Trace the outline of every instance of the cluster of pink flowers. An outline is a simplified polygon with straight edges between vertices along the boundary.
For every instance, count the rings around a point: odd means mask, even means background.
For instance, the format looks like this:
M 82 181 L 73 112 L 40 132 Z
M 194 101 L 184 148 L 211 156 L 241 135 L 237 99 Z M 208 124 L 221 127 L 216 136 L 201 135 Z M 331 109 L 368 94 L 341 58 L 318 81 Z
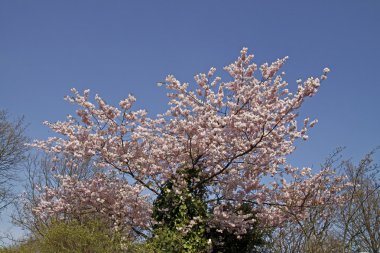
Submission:
M 129 176 L 130 182 L 144 188 L 153 197 L 159 195 L 167 180 L 175 180 L 176 191 L 180 191 L 187 183 L 178 172 L 190 169 L 200 171 L 191 184 L 195 187 L 205 187 L 208 192 L 208 203 L 214 212 L 208 224 L 214 224 L 237 233 L 244 233 L 246 229 L 255 219 L 260 219 L 264 224 L 275 225 L 291 217 L 290 212 L 295 212 L 300 216 L 307 210 L 307 206 L 332 203 L 340 200 L 336 193 L 342 186 L 342 178 L 335 178 L 328 169 L 314 175 L 307 169 L 292 168 L 286 161 L 286 157 L 295 150 L 294 142 L 298 139 L 308 139 L 307 131 L 317 122 L 306 119 L 300 127 L 297 123 L 298 111 L 306 98 L 315 95 L 322 79 L 326 79 L 329 69 L 325 69 L 321 78 L 309 78 L 303 82 L 298 79 L 296 92 L 292 93 L 288 88 L 288 83 L 283 80 L 284 73 L 277 74 L 288 57 L 278 60 L 271 64 L 263 64 L 259 69 L 261 78 L 257 78 L 257 65 L 252 63 L 253 55 L 248 55 L 245 47 L 236 61 L 224 69 L 232 78 L 227 82 L 222 82 L 220 77 L 215 77 L 215 67 L 206 74 L 195 75 L 196 88 L 191 90 L 189 83 L 182 83 L 170 74 L 166 79 L 166 88 L 170 90 L 168 94 L 170 108 L 167 112 L 154 118 L 149 118 L 144 110 L 131 110 L 136 98 L 130 95 L 119 103 L 120 108 L 109 105 L 96 94 L 95 103 L 90 101 L 88 89 L 83 95 L 73 88 L 73 96 L 65 98 L 80 107 L 77 111 L 78 117 L 69 116 L 65 122 L 45 123 L 63 138 L 50 138 L 46 141 L 36 141 L 33 146 L 52 152 L 71 155 L 78 159 L 91 159 L 97 168 L 113 168 Z M 143 209 L 149 210 L 149 204 L 136 197 L 138 205 L 131 203 L 132 194 L 140 195 L 140 190 L 129 190 L 128 197 L 124 198 L 119 188 L 110 188 L 107 201 L 112 201 L 113 211 L 128 210 L 127 216 L 142 226 L 148 222 L 141 219 L 148 216 L 149 211 L 141 213 Z M 71 192 L 99 203 L 104 197 L 91 198 L 91 194 L 98 194 L 98 188 L 92 188 L 80 182 L 66 184 L 65 192 Z M 226 204 L 238 207 L 247 202 L 252 204 L 256 217 L 225 209 Z M 41 206 L 47 206 L 62 193 L 53 191 Z M 52 213 L 61 211 L 58 203 L 47 211 Z
M 135 232 L 146 230 L 150 225 L 150 220 L 152 207 L 146 196 L 142 194 L 143 188 L 140 186 L 132 186 L 127 184 L 124 180 L 110 177 L 103 174 L 97 174 L 93 178 L 79 181 L 77 177 L 63 176 L 59 179 L 61 184 L 58 188 L 46 188 L 42 190 L 39 200 L 33 211 L 42 221 L 47 222 L 50 220 L 72 220 L 83 221 L 90 219 L 97 219 L 107 223 L 114 231 L 129 233 L 129 236 L 136 236 Z

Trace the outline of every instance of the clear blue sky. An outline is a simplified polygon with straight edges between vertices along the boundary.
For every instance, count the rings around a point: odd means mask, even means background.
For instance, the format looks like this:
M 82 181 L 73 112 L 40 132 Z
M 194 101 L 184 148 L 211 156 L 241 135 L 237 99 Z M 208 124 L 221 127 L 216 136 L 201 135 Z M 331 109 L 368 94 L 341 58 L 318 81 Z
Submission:
M 54 121 L 62 119 L 69 113 L 74 113 L 74 108 L 62 100 L 69 92 L 70 88 L 75 87 L 81 90 L 88 88 L 94 93 L 98 93 L 109 102 L 115 104 L 131 92 L 138 98 L 138 106 L 146 108 L 153 115 L 162 112 L 166 106 L 165 90 L 156 86 L 156 82 L 165 78 L 166 74 L 173 74 L 183 81 L 193 81 L 193 75 L 208 70 L 212 65 L 219 69 L 234 60 L 243 46 L 248 47 L 256 56 L 258 64 L 288 55 L 290 59 L 284 69 L 288 74 L 287 80 L 295 87 L 295 80 L 312 75 L 319 76 L 326 65 L 333 70 L 317 96 L 307 102 L 300 115 L 319 119 L 319 123 L 310 133 L 310 141 L 301 143 L 292 160 L 299 165 L 317 165 L 337 146 L 347 146 L 347 156 L 357 159 L 380 143 L 380 101 L 379 97 L 380 89 L 379 61 L 380 57 L 380 0 L 307 1 L 303 0 L 281 1 L 270 0 L 230 1 L 104 1 L 90 0 L 40 1 L 0 0 L 0 108 L 8 110 L 14 116 L 24 115 L 29 123 L 28 134 L 31 138 L 45 138 L 53 134 L 40 123 L 45 120 Z
M 295 165 L 317 165 L 337 146 L 348 146 L 345 155 L 357 159 L 380 143 L 380 98 L 380 76 L 379 72 L 380 46 L 380 0 L 330 0 L 308 1 L 304 0 L 194 1 L 142 1 L 52 0 L 40 1 L 0 0 L 0 109 L 7 109 L 12 116 L 24 115 L 29 123 L 28 134 L 31 138 L 46 138 L 52 134 L 41 123 L 45 120 L 54 121 L 63 119 L 69 113 L 73 113 L 74 108 L 62 100 L 69 92 L 70 88 L 75 87 L 81 90 L 88 88 L 104 97 L 109 102 L 114 104 L 132 92 L 138 99 L 138 106 L 147 108 L 152 115 L 162 112 L 166 106 L 165 89 L 156 87 L 155 82 L 164 79 L 167 74 L 175 74 L 181 81 L 192 81 L 195 73 L 206 71 L 213 65 L 219 69 L 234 60 L 243 46 L 248 47 L 256 56 L 258 63 L 274 60 L 279 57 L 289 55 L 290 59 L 284 69 L 288 74 L 288 80 L 294 88 L 296 79 L 319 74 L 326 65 L 333 70 L 317 96 L 309 100 L 300 115 L 319 119 L 319 123 L 310 133 L 310 141 L 301 143 L 291 159 Z

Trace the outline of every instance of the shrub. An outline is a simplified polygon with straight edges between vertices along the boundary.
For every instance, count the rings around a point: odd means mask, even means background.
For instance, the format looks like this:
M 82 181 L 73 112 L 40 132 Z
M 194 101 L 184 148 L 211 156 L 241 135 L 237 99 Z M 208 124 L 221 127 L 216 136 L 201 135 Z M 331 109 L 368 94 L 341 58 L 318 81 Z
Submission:
M 40 239 L 39 243 L 40 253 L 50 253 L 55 252 L 66 253 L 107 253 L 122 252 L 121 245 L 121 236 L 110 235 L 102 222 L 92 221 L 85 224 L 80 224 L 76 222 L 65 223 L 63 222 L 53 222 L 45 232 L 44 236 Z

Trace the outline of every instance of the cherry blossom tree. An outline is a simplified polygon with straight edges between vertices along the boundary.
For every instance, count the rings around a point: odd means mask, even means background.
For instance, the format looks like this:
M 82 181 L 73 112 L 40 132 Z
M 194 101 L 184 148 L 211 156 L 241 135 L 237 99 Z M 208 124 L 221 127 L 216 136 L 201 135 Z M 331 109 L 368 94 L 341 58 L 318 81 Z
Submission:
M 136 98 L 130 95 L 116 107 L 107 103 L 99 96 L 95 95 L 95 102 L 91 101 L 88 89 L 82 94 L 74 88 L 66 100 L 78 106 L 77 116 L 68 116 L 64 122 L 44 123 L 59 135 L 44 141 L 34 141 L 33 146 L 58 155 L 68 155 L 73 157 L 70 166 L 75 166 L 76 161 L 89 160 L 99 171 L 113 169 L 128 177 L 122 186 L 117 179 L 113 186 L 106 189 L 114 209 L 129 210 L 121 216 L 129 221 L 137 219 L 140 228 L 152 221 L 155 227 L 166 226 L 186 234 L 192 232 L 203 233 L 213 228 L 222 233 L 226 231 L 239 237 L 244 236 L 253 224 L 264 226 L 275 226 L 288 221 L 301 219 L 307 216 L 308 207 L 336 203 L 343 199 L 338 193 L 343 186 L 343 178 L 337 176 L 328 167 L 313 175 L 311 168 L 295 168 L 285 160 L 295 149 L 295 141 L 299 139 L 308 140 L 308 130 L 318 121 L 305 118 L 301 124 L 297 123 L 298 113 L 306 98 L 315 96 L 322 80 L 327 78 L 328 68 L 324 69 L 321 77 L 297 81 L 297 89 L 292 93 L 284 79 L 285 72 L 279 72 L 288 57 L 279 59 L 271 64 L 264 63 L 259 67 L 252 61 L 253 57 L 243 48 L 237 60 L 224 68 L 231 78 L 224 82 L 215 74 L 216 68 L 211 68 L 208 73 L 195 75 L 196 87 L 179 81 L 172 75 L 167 76 L 165 86 L 169 91 L 168 95 L 170 108 L 164 113 L 154 118 L 148 117 L 146 110 L 132 110 Z M 84 203 L 89 201 L 98 212 L 103 204 L 91 195 L 99 195 L 96 180 L 107 180 L 101 177 L 87 182 L 79 182 L 74 178 L 66 178 L 62 191 L 52 191 L 42 199 L 36 211 L 44 215 L 43 206 L 51 213 L 66 213 L 72 206 L 70 195 L 74 194 Z M 247 204 L 251 207 L 249 213 L 241 210 Z M 132 199 L 137 199 L 138 206 L 132 206 Z M 180 216 L 183 222 L 176 222 Z M 107 181 L 104 185 L 113 185 Z M 100 204 L 97 210 L 95 202 Z

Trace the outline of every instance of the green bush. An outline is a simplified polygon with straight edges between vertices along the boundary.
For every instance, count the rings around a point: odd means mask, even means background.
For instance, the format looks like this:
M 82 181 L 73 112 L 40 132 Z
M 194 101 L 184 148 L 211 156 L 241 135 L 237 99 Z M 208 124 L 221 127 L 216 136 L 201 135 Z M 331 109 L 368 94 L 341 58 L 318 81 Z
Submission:
M 168 252 L 179 253 L 183 252 L 190 253 L 207 252 L 209 247 L 207 239 L 205 235 L 206 230 L 207 206 L 204 200 L 204 193 L 192 190 L 190 186 L 188 188 L 184 188 L 180 194 L 175 193 L 173 183 L 168 181 L 160 196 L 158 196 L 154 203 L 153 214 L 153 219 L 158 223 L 152 227 L 154 236 L 149 242 L 159 252 Z
M 0 253 L 32 253 L 39 252 L 37 242 L 34 240 L 29 240 L 29 241 L 17 244 L 17 245 L 10 246 L 5 248 L 0 248 Z
M 155 244 L 151 243 L 127 241 L 122 239 L 121 235 L 110 232 L 107 226 L 100 222 L 96 221 L 92 221 L 81 224 L 77 222 L 57 222 L 57 221 L 42 230 L 44 236 L 38 236 L 38 239 L 3 248 L 0 248 L 0 253 L 159 253 L 154 248 Z
M 80 224 L 76 222 L 65 223 L 63 222 L 55 222 L 51 224 L 39 242 L 39 248 L 41 253 L 50 253 L 54 252 L 61 253 L 108 253 L 122 252 L 121 245 L 121 237 L 109 234 L 104 224 L 96 221 L 92 221 L 85 224 Z

